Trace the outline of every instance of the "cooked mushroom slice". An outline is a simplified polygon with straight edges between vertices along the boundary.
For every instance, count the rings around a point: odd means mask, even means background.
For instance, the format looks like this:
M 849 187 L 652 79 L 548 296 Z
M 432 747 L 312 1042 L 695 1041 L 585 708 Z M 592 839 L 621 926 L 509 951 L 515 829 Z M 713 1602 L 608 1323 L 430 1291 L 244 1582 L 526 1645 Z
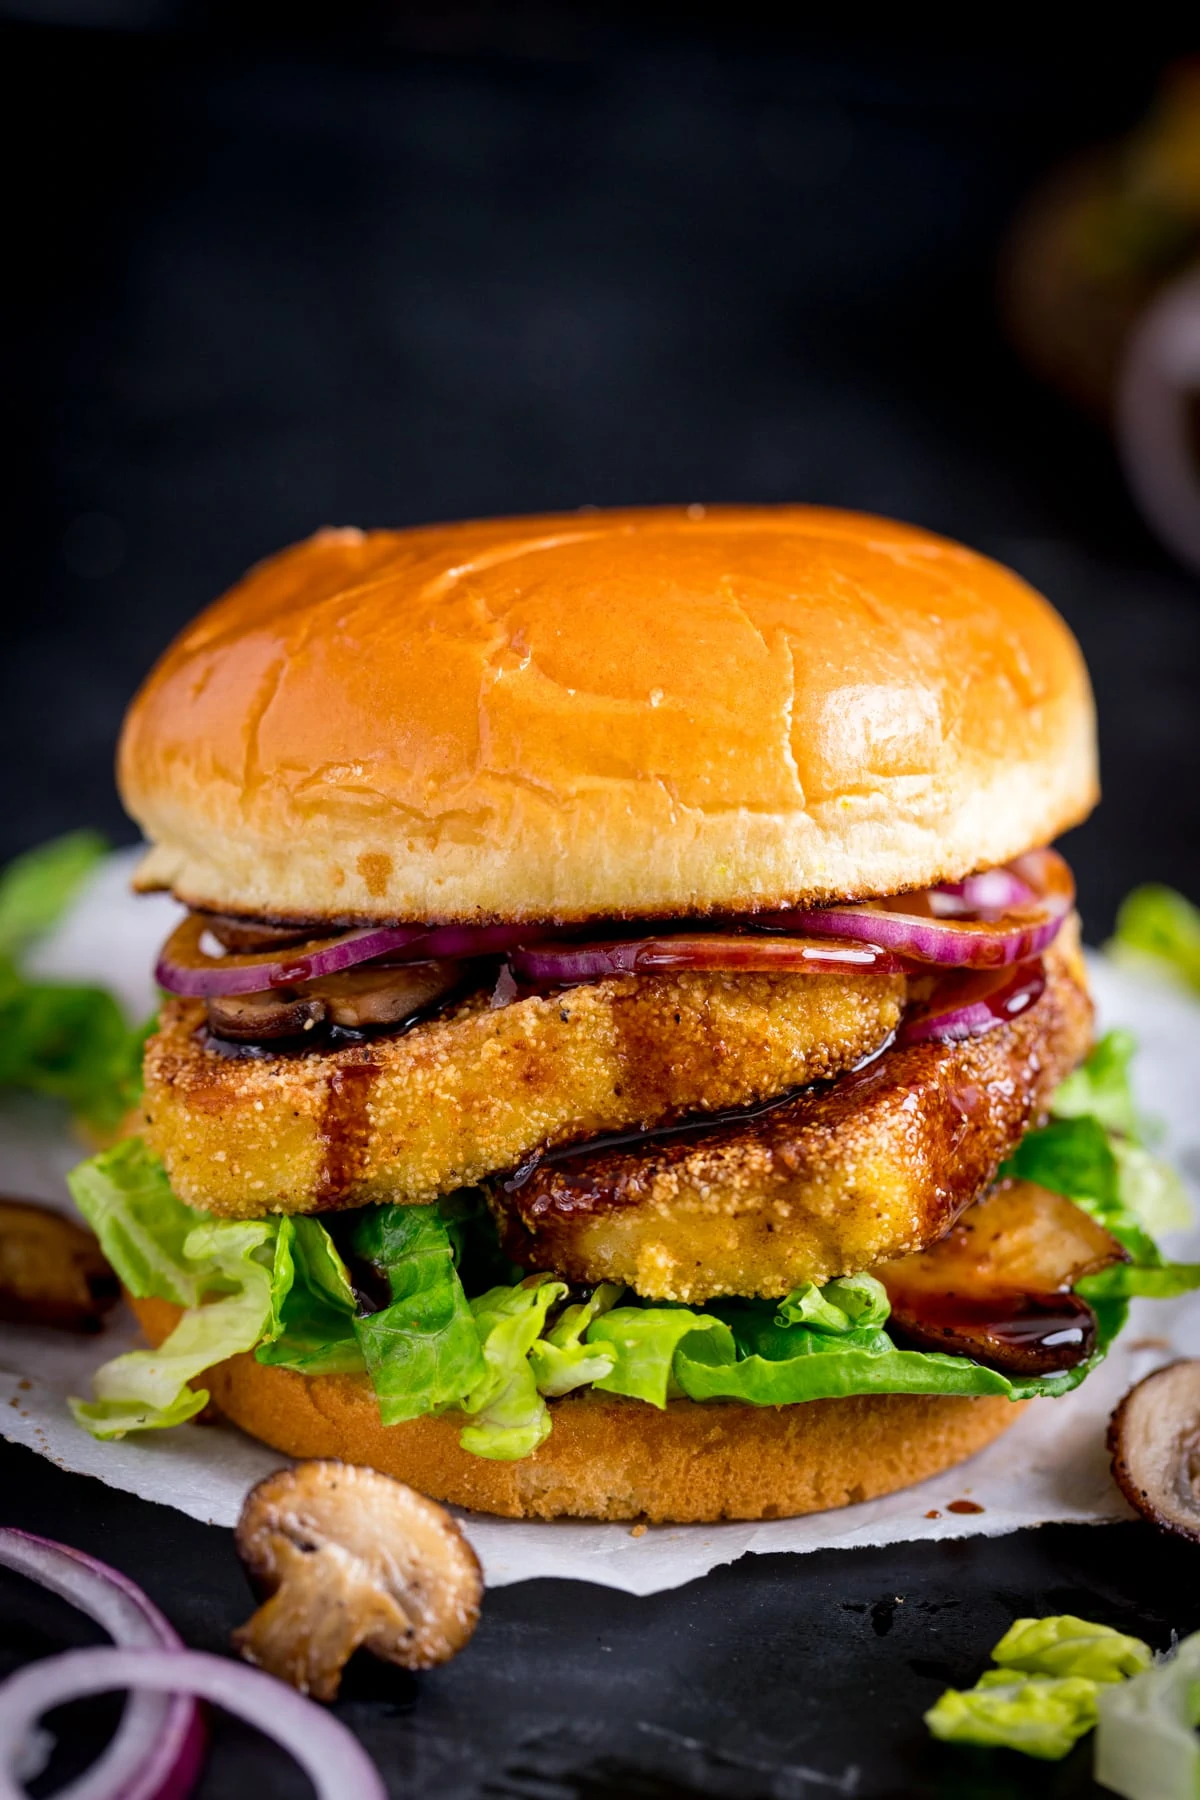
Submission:
M 264 1604 L 234 1635 L 235 1648 L 247 1659 L 317 1699 L 334 1699 L 345 1663 L 358 1647 L 408 1669 L 428 1668 L 449 1660 L 468 1643 L 478 1621 L 483 1584 L 478 1560 L 453 1518 L 440 1506 L 397 1481 L 368 1468 L 331 1461 L 308 1461 L 269 1476 L 247 1495 L 234 1538 L 240 1558 Z
M 0 1198 L 0 1318 L 16 1323 L 46 1325 L 79 1332 L 96 1332 L 102 1328 L 104 1315 L 119 1300 L 119 1284 L 91 1233 L 71 1220 L 33 1202 Z
M 421 962 L 390 967 L 370 967 L 355 969 L 308 984 L 302 991 L 320 999 L 331 1022 L 348 1029 L 401 1024 L 414 1018 L 462 984 L 463 964 L 445 960 Z
M 922 1294 L 993 1294 L 1000 1289 L 1045 1294 L 1070 1289 L 1083 1277 L 1116 1262 L 1128 1260 L 1128 1252 L 1108 1231 L 1070 1200 L 1024 1180 L 1006 1180 L 962 1215 L 946 1236 L 925 1250 L 876 1269 L 894 1301 Z
M 325 1017 L 325 1005 L 295 987 L 234 996 L 214 996 L 207 1001 L 207 1018 L 210 1029 L 220 1036 L 240 1042 L 252 1042 L 294 1037 L 310 1030 Z
M 892 1309 L 887 1330 L 902 1346 L 964 1355 L 1006 1374 L 1040 1376 L 1072 1369 L 1093 1353 L 1096 1342 L 1096 1319 L 1087 1303 L 1072 1293 L 1039 1294 L 1001 1291 L 991 1295 L 922 1293 L 892 1297 Z
M 331 927 L 327 924 L 281 926 L 232 915 L 199 913 L 204 925 L 227 952 L 244 954 L 287 948 L 329 935 Z
M 1200 1543 L 1200 1359 L 1178 1361 L 1149 1375 L 1130 1390 L 1113 1414 L 1108 1435 L 1114 1478 L 1130 1504 L 1156 1527 Z

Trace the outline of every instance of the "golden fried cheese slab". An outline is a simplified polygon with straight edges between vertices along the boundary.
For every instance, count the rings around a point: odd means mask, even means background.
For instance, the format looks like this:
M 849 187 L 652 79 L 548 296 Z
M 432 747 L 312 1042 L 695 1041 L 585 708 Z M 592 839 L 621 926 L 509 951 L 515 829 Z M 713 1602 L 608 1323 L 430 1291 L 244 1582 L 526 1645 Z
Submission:
M 807 1279 L 819 1283 L 919 1250 L 942 1236 L 966 1206 L 990 1185 L 1000 1163 L 1045 1108 L 1056 1085 L 1087 1051 L 1093 1018 L 1080 962 L 1069 950 L 1048 958 L 1046 990 L 1027 1012 L 980 1037 L 956 1044 L 929 1042 L 888 1050 L 869 1066 L 746 1122 L 543 1162 L 522 1178 L 493 1184 L 492 1202 L 507 1253 L 526 1267 L 550 1269 L 581 1283 L 622 1281 L 647 1298 L 699 1302 L 719 1295 L 780 1296 Z
M 257 1056 L 224 1055 L 204 1034 L 202 1002 L 169 1000 L 145 1058 L 146 1136 L 163 1159 L 175 1192 L 188 1203 L 228 1217 L 260 1217 L 268 1211 L 310 1212 L 375 1202 L 422 1203 L 515 1165 L 542 1147 L 634 1127 L 644 1128 L 688 1112 L 741 1106 L 847 1070 L 887 1042 L 899 1019 L 906 989 L 903 975 L 693 973 L 618 977 L 490 1009 L 486 991 L 407 1032 L 335 1048 Z

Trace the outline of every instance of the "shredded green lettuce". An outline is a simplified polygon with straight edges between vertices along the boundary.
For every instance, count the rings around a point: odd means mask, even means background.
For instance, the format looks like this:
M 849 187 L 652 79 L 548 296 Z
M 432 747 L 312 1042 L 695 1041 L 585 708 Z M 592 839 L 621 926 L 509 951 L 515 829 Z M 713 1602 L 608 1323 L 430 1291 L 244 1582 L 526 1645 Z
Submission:
M 1114 960 L 1136 970 L 1148 968 L 1182 983 L 1194 991 L 1200 991 L 1200 910 L 1177 892 L 1161 884 L 1145 884 L 1132 891 L 1119 908 L 1114 938 L 1104 948 Z
M 1017 1619 L 992 1651 L 992 1660 L 1001 1667 L 1033 1674 L 1057 1676 L 1083 1676 L 1098 1682 L 1114 1682 L 1137 1674 L 1151 1665 L 1152 1653 L 1143 1641 L 1105 1625 L 1093 1623 L 1068 1614 L 1035 1619 Z
M 99 1134 L 113 1131 L 140 1096 L 142 1051 L 150 1026 L 131 1028 L 114 996 L 99 986 L 32 979 L 25 974 L 19 960 L 32 943 L 55 925 L 106 848 L 104 840 L 92 832 L 75 832 L 17 858 L 0 876 L 0 1087 L 20 1088 L 61 1102 L 84 1124 Z
M 98 833 L 82 829 L 62 836 L 15 858 L 0 874 L 0 956 L 15 957 L 56 925 L 108 849 L 107 841 Z
M 616 1356 L 600 1342 L 584 1343 L 584 1334 L 595 1320 L 615 1306 L 624 1291 L 619 1284 L 601 1283 L 586 1301 L 564 1307 L 553 1325 L 531 1345 L 529 1355 L 539 1393 L 548 1397 L 560 1396 L 579 1387 L 598 1382 L 609 1374 L 615 1366 Z
M 460 1433 L 461 1448 L 493 1460 L 517 1460 L 531 1454 L 549 1434 L 552 1425 L 544 1397 L 540 1394 L 529 1354 L 544 1328 L 549 1307 L 569 1296 L 568 1284 L 545 1274 L 532 1276 L 517 1287 L 495 1287 L 470 1303 L 485 1366 L 484 1373 L 462 1400 L 462 1410 L 475 1420 Z
M 1150 1667 L 1153 1654 L 1141 1640 L 1070 1615 L 1017 1620 L 995 1647 L 991 1655 L 997 1666 L 985 1672 L 971 1690 L 947 1690 L 924 1716 L 931 1734 L 943 1741 L 1012 1749 L 1042 1760 L 1058 1760 L 1067 1755 L 1077 1741 L 1096 1725 L 1102 1691 Z
M 1184 1229 L 1191 1223 L 1191 1209 L 1180 1178 L 1167 1162 L 1152 1155 L 1140 1140 L 1141 1131 L 1128 1078 L 1134 1043 L 1127 1032 L 1113 1031 L 1099 1041 L 1083 1065 L 1056 1092 L 1048 1125 L 1028 1133 L 1002 1170 L 1063 1194 L 1104 1225 L 1129 1253 L 1130 1261 L 1081 1280 L 1077 1291 L 1090 1302 L 1138 1297 L 1170 1297 L 1200 1288 L 1200 1265 L 1166 1262 L 1154 1238 L 1161 1231 Z
M 1095 1778 L 1101 1785 L 1128 1800 L 1196 1800 L 1200 1786 L 1200 1633 L 1183 1640 L 1173 1656 L 1145 1670 L 1127 1683 L 1102 1689 L 1097 1700 L 1099 1717 L 1095 1749 Z
M 137 1298 L 159 1298 L 187 1308 L 200 1304 L 202 1271 L 184 1254 L 189 1234 L 206 1219 L 175 1197 L 162 1164 L 141 1138 L 129 1138 L 78 1165 L 67 1177 L 72 1197 L 99 1240 L 102 1251 L 126 1289 Z
M 326 1229 L 315 1219 L 304 1215 L 280 1218 L 274 1248 L 271 1295 L 272 1312 L 269 1339 L 255 1351 L 259 1363 L 288 1368 L 310 1376 L 359 1372 L 366 1367 L 354 1326 L 358 1303 L 345 1265 Z
M 184 1261 L 194 1265 L 196 1286 L 213 1297 L 186 1310 L 167 1339 L 157 1349 L 129 1352 L 103 1365 L 93 1377 L 93 1401 L 70 1400 L 73 1416 L 97 1438 L 123 1437 L 129 1431 L 172 1426 L 195 1416 L 208 1402 L 209 1392 L 188 1385 L 207 1369 L 237 1353 L 253 1350 L 270 1327 L 273 1241 L 278 1222 L 270 1221 L 215 1221 L 194 1227 L 183 1244 Z
M 355 1334 L 386 1425 L 457 1407 L 487 1373 L 478 1330 L 458 1275 L 449 1231 L 436 1206 L 391 1206 L 365 1211 L 353 1236 L 354 1253 L 375 1268 L 387 1284 L 392 1303 L 380 1310 L 354 1319 Z
M 1097 1685 L 1087 1678 L 1012 1675 L 1000 1669 L 987 1671 L 970 1691 L 947 1690 L 923 1716 L 932 1735 L 941 1741 L 1015 1750 L 1041 1760 L 1060 1760 L 1097 1723 Z

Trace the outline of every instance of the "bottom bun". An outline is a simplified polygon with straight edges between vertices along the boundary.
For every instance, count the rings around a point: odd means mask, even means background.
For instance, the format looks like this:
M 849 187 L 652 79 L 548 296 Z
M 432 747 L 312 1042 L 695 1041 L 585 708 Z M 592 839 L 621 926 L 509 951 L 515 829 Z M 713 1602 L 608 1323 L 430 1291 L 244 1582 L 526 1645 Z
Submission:
M 335 1458 L 372 1467 L 412 1485 L 431 1498 L 502 1516 L 547 1519 L 561 1516 L 679 1523 L 780 1518 L 833 1509 L 900 1490 L 962 1462 L 998 1437 L 1027 1405 L 1003 1399 L 900 1395 L 858 1396 L 770 1408 L 725 1402 L 672 1401 L 663 1412 L 643 1402 L 587 1391 L 549 1401 L 553 1432 L 532 1456 L 513 1462 L 488 1461 L 459 1448 L 460 1417 L 446 1414 L 383 1427 L 373 1390 L 365 1376 L 307 1376 L 260 1364 L 249 1353 L 216 1365 L 204 1376 L 215 1408 L 248 1433 L 294 1458 Z M 131 1301 L 150 1343 L 160 1344 L 180 1314 L 164 1301 Z

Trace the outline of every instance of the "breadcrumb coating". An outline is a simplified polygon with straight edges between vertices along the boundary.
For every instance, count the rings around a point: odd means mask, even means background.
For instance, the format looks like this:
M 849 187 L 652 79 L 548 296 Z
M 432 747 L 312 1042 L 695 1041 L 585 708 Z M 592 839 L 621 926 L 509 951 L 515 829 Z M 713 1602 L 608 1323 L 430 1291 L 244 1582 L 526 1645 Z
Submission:
M 484 992 L 403 1033 L 349 1046 L 247 1058 L 225 1056 L 204 1040 L 202 1002 L 169 1000 L 145 1058 L 145 1132 L 182 1200 L 225 1217 L 255 1217 L 271 1212 L 312 1212 L 379 1202 L 423 1203 L 517 1165 L 540 1148 L 622 1130 L 647 1128 L 684 1114 L 746 1105 L 850 1069 L 885 1044 L 898 1023 L 905 995 L 904 976 L 871 974 L 685 974 L 615 978 L 490 1009 Z
M 1072 926 L 1047 961 L 1047 989 L 1027 1012 L 980 1037 L 956 1044 L 928 1042 L 888 1050 L 868 1067 L 742 1124 L 717 1126 L 709 1132 L 546 1162 L 518 1182 L 492 1184 L 492 1204 L 508 1254 L 527 1267 L 550 1269 L 578 1282 L 619 1281 L 648 1298 L 698 1302 L 721 1295 L 779 1297 L 805 1281 L 822 1282 L 915 1252 L 940 1238 L 993 1180 L 999 1165 L 1046 1107 L 1056 1085 L 1087 1052 L 1093 1015 Z

